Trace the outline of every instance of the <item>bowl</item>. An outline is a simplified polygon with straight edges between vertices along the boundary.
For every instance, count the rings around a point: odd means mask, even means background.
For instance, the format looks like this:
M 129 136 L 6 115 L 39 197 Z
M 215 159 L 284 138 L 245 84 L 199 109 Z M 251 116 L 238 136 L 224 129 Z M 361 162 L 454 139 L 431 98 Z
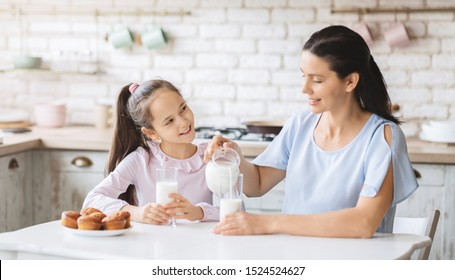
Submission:
M 42 62 L 42 58 L 41 57 L 25 56 L 16 56 L 14 59 L 14 67 L 17 69 L 35 69 L 40 67 Z
M 436 142 L 455 143 L 455 122 L 452 120 L 445 121 L 431 121 L 422 123 L 421 128 L 420 139 L 424 140 Z
M 39 104 L 34 107 L 36 125 L 40 127 L 47 127 L 51 128 L 62 127 L 65 125 L 66 119 L 66 108 L 65 104 Z

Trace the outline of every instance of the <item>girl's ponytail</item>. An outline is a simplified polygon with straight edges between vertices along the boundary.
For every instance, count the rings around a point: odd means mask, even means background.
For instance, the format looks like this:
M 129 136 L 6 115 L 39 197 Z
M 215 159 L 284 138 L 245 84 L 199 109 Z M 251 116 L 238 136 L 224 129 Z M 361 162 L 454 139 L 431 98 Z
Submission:
M 128 108 L 128 101 L 131 96 L 129 89 L 130 85 L 126 85 L 122 89 L 119 94 L 116 106 L 116 122 L 114 127 L 114 131 L 107 169 L 107 173 L 112 172 L 125 157 L 140 146 L 144 147 L 146 150 L 150 150 L 143 139 L 144 138 L 139 128 L 135 124 L 130 115 Z M 137 205 L 137 199 L 135 193 L 135 189 L 134 185 L 130 185 L 125 193 L 121 194 L 119 198 L 124 200 L 132 205 Z

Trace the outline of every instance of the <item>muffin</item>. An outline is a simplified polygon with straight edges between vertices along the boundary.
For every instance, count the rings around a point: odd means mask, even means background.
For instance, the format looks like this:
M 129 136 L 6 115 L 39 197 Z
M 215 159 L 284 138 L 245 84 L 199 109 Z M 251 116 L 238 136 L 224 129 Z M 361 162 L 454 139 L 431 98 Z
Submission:
M 78 228 L 77 219 L 81 216 L 80 213 L 79 213 L 75 211 L 63 211 L 61 217 L 61 224 L 66 227 L 76 229 Z
M 89 215 L 96 212 L 101 212 L 101 213 L 103 212 L 95 208 L 89 207 L 90 208 L 85 208 L 80 211 L 80 214 L 83 215 Z
M 117 230 L 126 228 L 127 223 L 129 226 L 130 213 L 126 211 L 121 210 L 109 216 L 104 218 L 102 221 L 103 226 L 105 230 Z
M 100 218 L 100 216 L 94 215 L 81 215 L 77 220 L 78 229 L 81 230 L 100 230 L 102 225 Z

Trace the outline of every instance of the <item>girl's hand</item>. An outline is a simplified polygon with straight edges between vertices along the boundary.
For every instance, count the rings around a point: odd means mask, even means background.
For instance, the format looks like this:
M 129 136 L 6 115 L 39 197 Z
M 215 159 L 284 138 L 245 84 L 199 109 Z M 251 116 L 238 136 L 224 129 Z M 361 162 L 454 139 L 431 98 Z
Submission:
M 157 225 L 168 224 L 171 217 L 166 213 L 164 207 L 158 204 L 154 203 L 147 203 L 146 205 L 139 207 L 128 205 L 122 208 L 122 209 L 130 212 L 132 220 L 137 222 L 153 224 Z
M 215 151 L 216 150 L 221 147 L 231 148 L 235 150 L 241 155 L 241 151 L 238 145 L 234 142 L 228 139 L 218 135 L 213 137 L 211 141 L 209 143 L 204 153 L 204 162 L 206 163 L 210 161 Z
M 202 208 L 194 205 L 189 202 L 186 198 L 181 195 L 177 193 L 172 193 L 168 196 L 176 201 L 164 205 L 165 210 L 168 215 L 177 219 L 186 219 L 191 221 L 200 220 L 203 218 L 204 214 Z
M 227 215 L 223 218 L 211 231 L 216 234 L 227 235 L 252 235 L 269 234 L 273 233 L 270 227 L 272 222 L 270 216 L 266 215 L 255 214 L 244 212 L 238 212 Z

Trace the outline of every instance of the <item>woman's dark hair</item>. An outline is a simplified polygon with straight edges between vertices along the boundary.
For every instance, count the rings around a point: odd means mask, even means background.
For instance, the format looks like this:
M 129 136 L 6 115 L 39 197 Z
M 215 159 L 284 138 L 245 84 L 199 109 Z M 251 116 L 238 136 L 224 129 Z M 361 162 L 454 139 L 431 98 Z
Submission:
M 358 84 L 355 90 L 355 97 L 363 109 L 369 111 L 378 115 L 397 124 L 401 123 L 398 119 L 393 116 L 391 112 L 391 102 L 383 76 L 373 57 L 370 53 L 369 47 L 360 35 L 354 31 L 344 26 L 329 26 L 319 31 L 315 32 L 305 44 L 303 50 L 311 53 L 327 61 L 332 71 L 336 72 L 339 79 L 344 79 L 353 72 L 357 72 L 360 76 Z
M 140 146 L 150 153 L 150 149 L 147 143 L 148 139 L 141 131 L 142 126 L 151 130 L 151 126 L 152 117 L 150 109 L 150 103 L 152 102 L 154 93 L 158 90 L 164 88 L 171 90 L 181 95 L 180 92 L 174 85 L 167 81 L 159 79 L 147 81 L 141 84 L 131 93 L 129 89 L 131 84 L 124 86 L 119 93 L 116 106 L 117 110 L 116 117 L 116 121 L 114 129 L 114 135 L 109 155 L 109 160 L 107 166 L 107 173 L 111 173 L 125 157 Z M 118 197 L 132 205 L 137 205 L 137 198 L 134 185 L 130 185 L 125 193 L 123 193 Z

